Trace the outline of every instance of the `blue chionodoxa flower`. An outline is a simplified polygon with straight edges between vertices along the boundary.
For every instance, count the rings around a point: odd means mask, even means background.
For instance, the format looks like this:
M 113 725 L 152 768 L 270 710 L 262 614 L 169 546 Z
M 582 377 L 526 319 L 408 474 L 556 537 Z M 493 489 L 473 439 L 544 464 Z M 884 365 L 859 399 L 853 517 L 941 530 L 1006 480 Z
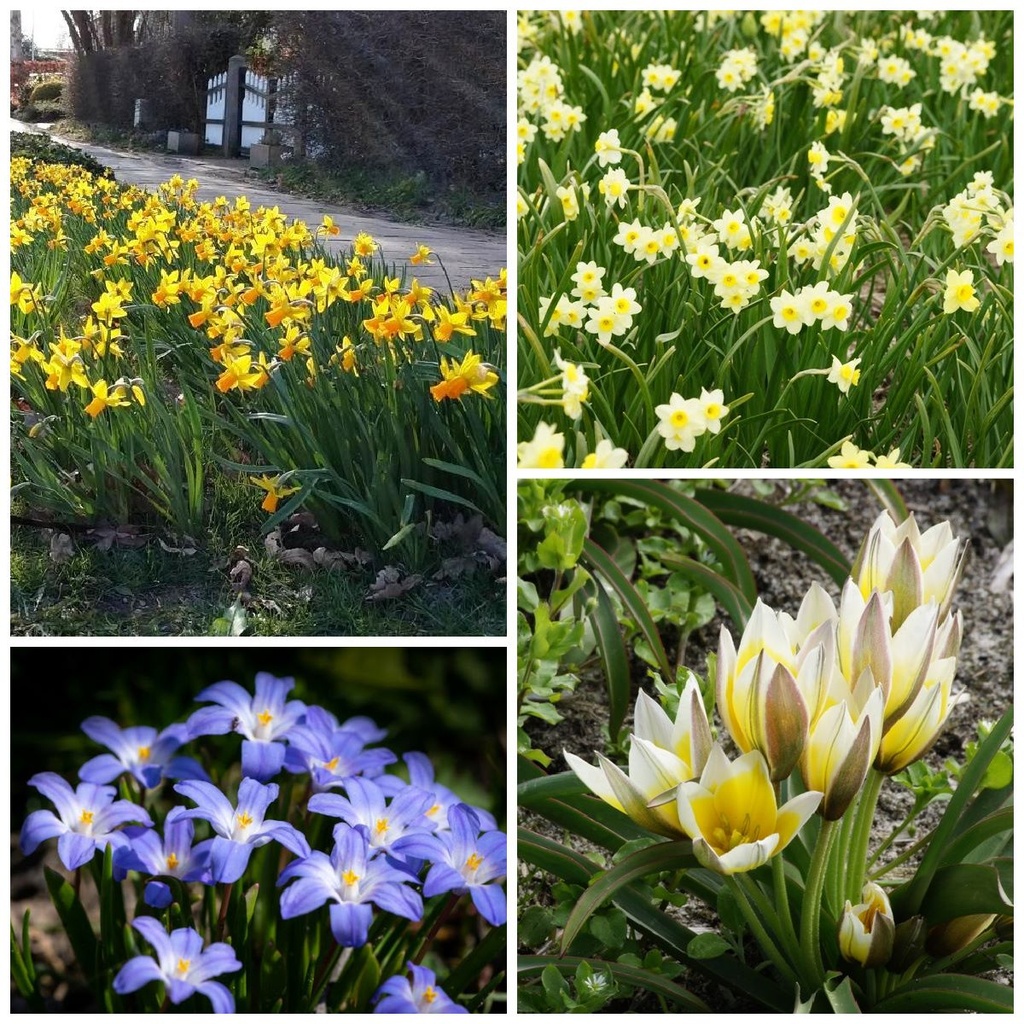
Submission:
M 132 925 L 154 949 L 157 957 L 139 955 L 125 963 L 113 980 L 113 990 L 121 995 L 133 992 L 151 981 L 163 981 L 170 1003 L 179 1004 L 197 992 L 209 998 L 216 1013 L 234 1013 L 235 1004 L 233 996 L 223 983 L 209 980 L 220 975 L 240 970 L 243 966 L 230 945 L 221 942 L 213 943 L 204 950 L 202 937 L 192 928 L 177 929 L 168 934 L 156 918 L 140 917 L 133 920 Z
M 197 807 L 179 812 L 182 818 L 199 818 L 209 822 L 217 834 L 210 847 L 209 864 L 212 880 L 218 883 L 231 883 L 242 877 L 254 849 L 275 840 L 300 857 L 309 857 L 310 847 L 304 836 L 287 822 L 276 820 L 263 820 L 267 810 L 278 794 L 278 786 L 272 783 L 264 785 L 251 778 L 243 778 L 239 786 L 237 807 L 233 807 L 227 797 L 211 784 L 197 781 L 183 781 L 174 786 L 175 791 L 195 802 Z
M 294 686 L 294 679 L 279 679 L 267 673 L 256 673 L 254 696 L 234 681 L 221 681 L 206 688 L 197 696 L 196 701 L 210 701 L 220 706 L 204 708 L 192 714 L 187 723 L 190 739 L 205 735 L 222 735 L 233 731 L 245 736 L 242 745 L 242 775 L 264 783 L 279 773 L 284 763 L 286 751 L 283 741 L 294 727 L 304 719 L 306 707 L 300 700 L 286 701 L 286 695 Z
M 21 852 L 27 855 L 33 853 L 44 840 L 58 836 L 58 854 L 67 870 L 75 870 L 92 859 L 97 850 L 103 850 L 109 845 L 115 848 L 127 844 L 129 840 L 117 827 L 129 823 L 140 823 L 151 827 L 153 823 L 144 809 L 126 800 L 115 800 L 117 793 L 115 787 L 83 782 L 76 789 L 53 771 L 34 774 L 28 783 L 53 802 L 57 809 L 59 817 L 49 810 L 38 810 L 31 813 L 23 824 L 20 840 Z
M 331 793 L 315 794 L 307 803 L 308 811 L 342 819 L 351 826 L 362 826 L 365 830 L 370 847 L 376 850 L 392 850 L 396 841 L 411 834 L 427 834 L 433 831 L 435 825 L 425 816 L 434 801 L 431 794 L 411 786 L 404 786 L 388 805 L 383 789 L 374 781 L 354 777 L 345 784 L 346 797 Z
M 316 850 L 304 859 L 289 864 L 280 875 L 278 885 L 293 882 L 282 893 L 280 902 L 282 918 L 288 919 L 309 913 L 330 902 L 330 922 L 333 936 L 341 947 L 359 947 L 366 944 L 373 913 L 371 904 L 401 917 L 415 921 L 423 916 L 422 898 L 408 886 L 412 881 L 407 874 L 388 864 L 384 856 L 372 857 L 366 835 L 362 829 L 339 823 L 334 830 L 335 845 L 330 856 Z
M 203 769 L 192 757 L 173 757 L 174 752 L 190 739 L 186 724 L 173 724 L 159 733 L 153 727 L 135 726 L 122 729 L 110 719 L 94 715 L 83 722 L 81 728 L 89 738 L 111 750 L 113 754 L 101 754 L 88 761 L 79 771 L 79 776 L 83 781 L 100 784 L 111 783 L 125 772 L 130 772 L 146 790 L 158 786 L 162 778 L 211 780 Z
M 373 778 L 379 776 L 385 767 L 397 760 L 396 755 L 385 748 L 367 749 L 367 744 L 383 739 L 387 731 L 378 728 L 371 719 L 364 717 L 351 718 L 340 725 L 334 715 L 317 706 L 307 706 L 304 723 L 293 728 L 289 734 L 284 766 L 289 771 L 295 773 L 310 773 L 314 792 L 342 786 L 351 778 L 358 776 Z
M 378 989 L 373 998 L 376 1002 L 374 1013 L 469 1013 L 466 1008 L 457 1004 L 437 986 L 435 973 L 408 961 L 407 966 L 412 975 L 412 981 L 401 975 L 392 976 Z
M 448 891 L 458 894 L 469 893 L 473 903 L 483 918 L 494 926 L 504 924 L 507 916 L 505 895 L 501 885 L 493 881 L 506 875 L 507 853 L 507 836 L 501 831 L 480 832 L 478 816 L 467 804 L 458 804 L 448 810 L 448 820 L 451 831 L 428 835 L 408 835 L 395 842 L 394 852 L 400 855 L 421 858 L 432 862 L 423 885 L 423 895 L 428 898 Z
M 185 882 L 202 881 L 205 885 L 212 882 L 209 865 L 211 849 L 215 840 L 207 839 L 193 846 L 194 824 L 190 818 L 182 816 L 185 808 L 177 807 L 169 812 L 165 820 L 163 839 L 156 830 L 130 827 L 124 830 L 129 840 L 128 845 L 117 849 L 114 854 L 113 864 L 115 880 L 121 881 L 130 869 L 147 875 L 173 877 Z M 154 879 L 147 882 L 145 889 L 145 902 L 152 907 L 165 908 L 172 902 L 172 890 L 166 883 Z

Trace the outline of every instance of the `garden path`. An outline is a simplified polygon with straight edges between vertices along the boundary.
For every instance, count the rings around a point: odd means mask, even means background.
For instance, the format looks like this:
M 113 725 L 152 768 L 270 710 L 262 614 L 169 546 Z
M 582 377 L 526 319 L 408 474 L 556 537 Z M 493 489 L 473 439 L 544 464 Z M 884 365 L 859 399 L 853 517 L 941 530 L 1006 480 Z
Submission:
M 313 200 L 284 194 L 245 177 L 248 160 L 205 156 L 191 157 L 174 154 L 122 152 L 53 135 L 54 140 L 82 150 L 113 170 L 118 180 L 152 189 L 177 173 L 186 178 L 199 179 L 199 198 L 208 201 L 222 195 L 230 199 L 244 194 L 254 206 L 278 207 L 287 217 L 299 218 L 314 228 L 327 213 L 341 229 L 341 233 L 327 241 L 327 248 L 337 251 L 346 250 L 356 234 L 366 231 L 378 241 L 383 257 L 408 275 L 443 293 L 468 290 L 471 280 L 495 275 L 509 263 L 505 234 L 467 228 L 401 223 Z M 407 260 L 420 244 L 429 246 L 445 265 L 411 266 Z M 31 127 L 11 120 L 11 130 L 32 131 Z

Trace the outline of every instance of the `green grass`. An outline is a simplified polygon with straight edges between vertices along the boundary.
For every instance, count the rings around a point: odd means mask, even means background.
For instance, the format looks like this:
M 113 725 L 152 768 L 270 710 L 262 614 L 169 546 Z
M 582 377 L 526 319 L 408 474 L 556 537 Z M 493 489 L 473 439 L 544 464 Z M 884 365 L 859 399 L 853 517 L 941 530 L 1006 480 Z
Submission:
M 376 575 L 372 567 L 333 573 L 319 568 L 311 572 L 288 566 L 267 555 L 260 531 L 261 514 L 248 484 L 226 475 L 214 475 L 210 532 L 193 556 L 165 552 L 154 533 L 145 547 L 101 552 L 80 534 L 74 535 L 75 553 L 66 563 L 57 564 L 50 559 L 49 542 L 39 528 L 12 526 L 11 571 L 11 634 L 19 636 L 87 635 L 102 636 L 149 636 L 206 635 L 237 597 L 229 579 L 232 552 L 240 545 L 248 549 L 253 573 L 247 589 L 252 598 L 246 609 L 246 636 L 341 636 L 502 635 L 505 631 L 504 591 L 493 575 L 482 573 L 443 583 L 428 580 L 393 602 L 367 603 L 366 594 Z

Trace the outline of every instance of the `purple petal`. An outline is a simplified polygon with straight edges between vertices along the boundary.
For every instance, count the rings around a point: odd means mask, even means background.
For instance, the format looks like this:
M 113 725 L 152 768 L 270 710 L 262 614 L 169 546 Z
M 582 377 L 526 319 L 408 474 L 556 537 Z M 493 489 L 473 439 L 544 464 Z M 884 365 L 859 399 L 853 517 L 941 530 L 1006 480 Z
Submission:
M 163 981 L 164 977 L 157 963 L 151 956 L 136 956 L 125 963 L 114 979 L 112 985 L 115 992 L 122 995 L 134 992 L 150 981 Z
M 166 883 L 156 880 L 148 882 L 145 887 L 144 894 L 144 898 L 147 905 L 159 909 L 163 909 L 171 905 L 173 897 L 171 889 Z
M 68 826 L 49 810 L 44 809 L 32 812 L 23 824 L 20 839 L 20 849 L 23 854 L 28 855 L 34 852 L 43 841 L 62 834 L 68 831 Z
M 383 816 L 385 808 L 384 794 L 376 784 L 368 780 L 358 778 L 354 778 L 348 781 L 345 788 L 353 811 L 353 820 L 349 823 L 360 822 L 365 823 Z
M 470 892 L 472 901 L 483 918 L 493 926 L 499 926 L 505 923 L 507 918 L 507 910 L 505 894 L 500 884 L 478 886 L 470 886 Z
M 66 824 L 70 824 L 78 819 L 78 801 L 74 790 L 61 776 L 53 772 L 44 772 L 33 775 L 28 782 L 56 806 L 60 817 Z
M 280 906 L 282 918 L 289 919 L 309 913 L 323 906 L 333 894 L 331 889 L 319 878 L 298 878 L 281 893 Z
M 367 941 L 369 928 L 372 918 L 372 907 L 368 904 L 343 903 L 345 904 L 333 904 L 330 909 L 331 931 L 339 945 L 345 948 L 364 946 Z
M 139 823 L 151 827 L 153 823 L 146 811 L 141 807 L 126 800 L 118 800 L 96 813 L 93 826 L 96 833 L 106 833 L 112 831 L 116 826 L 131 823 Z
M 392 852 L 408 857 L 413 857 L 433 861 L 444 857 L 445 850 L 444 844 L 436 836 L 425 833 L 412 833 L 398 839 L 392 846 Z
M 384 910 L 410 920 L 417 921 L 423 917 L 423 903 L 421 897 L 407 886 L 398 884 L 385 884 L 374 891 L 372 897 L 374 903 L 379 907 Z
M 201 736 L 210 735 L 222 735 L 233 731 L 233 726 L 238 716 L 231 710 L 218 707 L 207 707 L 194 712 L 189 718 L 186 724 L 189 731 L 189 738 L 194 739 Z
M 114 756 L 110 754 L 100 754 L 88 761 L 79 769 L 79 778 L 84 781 L 96 784 L 105 784 L 113 781 L 128 770 L 124 764 Z
M 160 960 L 170 959 L 175 954 L 170 937 L 160 922 L 153 917 L 139 916 L 132 921 L 132 926 L 153 948 Z
M 255 677 L 255 693 L 257 701 L 261 700 L 266 704 L 274 704 L 283 705 L 287 695 L 295 686 L 294 678 L 289 677 L 279 678 L 265 672 L 258 672 Z
M 343 825 L 337 825 L 333 831 L 333 836 L 335 840 L 335 848 L 331 855 L 331 861 L 340 872 L 351 870 L 361 877 L 365 873 L 368 845 L 365 833 L 360 830 Z
M 244 874 L 253 849 L 250 845 L 229 840 L 218 836 L 213 841 L 210 853 L 210 870 L 214 882 L 223 883 L 236 881 Z
M 402 756 L 408 768 L 411 785 L 430 791 L 434 782 L 434 771 L 431 761 L 423 752 L 411 752 Z
M 232 830 L 235 811 L 225 795 L 211 783 L 197 780 L 187 780 L 176 783 L 173 788 L 176 792 L 192 800 L 198 805 L 197 809 L 205 813 L 186 812 L 189 817 L 202 817 L 226 831 Z
M 311 849 L 307 840 L 299 831 L 289 824 L 281 821 L 270 820 L 265 822 L 257 835 L 268 835 L 295 854 L 300 857 L 309 857 Z
M 221 681 L 206 688 L 196 696 L 196 702 L 214 702 L 229 710 L 235 715 L 240 715 L 243 711 L 251 712 L 253 700 L 252 694 L 234 681 Z
M 308 802 L 307 807 L 309 811 L 333 817 L 345 819 L 353 816 L 350 802 L 339 794 L 314 794 Z
M 92 838 L 69 830 L 59 837 L 58 844 L 58 853 L 62 862 L 68 870 L 75 870 L 92 859 L 98 847 L 103 844 Z
M 164 767 L 164 776 L 175 779 L 210 781 L 210 778 L 198 761 L 193 758 L 185 756 L 179 756 L 170 759 Z
M 286 750 L 283 743 L 243 740 L 242 745 L 242 775 L 260 782 L 267 782 L 280 772 L 284 763 Z
M 116 851 L 115 857 L 115 866 L 125 870 L 133 870 L 153 874 L 165 873 L 166 867 L 161 838 L 155 830 L 145 830 L 140 833 L 129 837 L 129 845 Z
M 450 808 L 448 812 L 448 823 L 454 839 L 452 846 L 453 853 L 461 859 L 475 848 L 476 840 L 480 830 L 478 820 L 475 814 L 468 805 L 460 803 Z
M 207 981 L 197 985 L 196 990 L 210 999 L 214 1013 L 234 1013 L 235 1005 L 233 996 L 227 988 L 221 983 L 213 981 Z
M 252 778 L 243 778 L 239 787 L 237 805 L 239 814 L 248 813 L 257 822 L 262 822 L 269 807 L 277 797 L 279 792 L 279 787 L 273 783 L 264 784 Z
M 190 974 L 192 981 L 196 984 L 227 973 L 232 973 L 242 969 L 242 963 L 238 960 L 234 950 L 228 943 L 218 942 L 212 944 L 202 952 Z
M 185 980 L 173 976 L 165 979 L 167 994 L 172 1004 L 178 1005 L 192 996 L 196 991 L 196 986 Z
M 123 760 L 130 760 L 135 752 L 131 741 L 117 724 L 108 718 L 100 716 L 93 716 L 84 720 L 81 726 L 83 732 L 92 740 L 111 750 Z
M 462 875 L 446 864 L 436 863 L 431 867 L 423 886 L 423 895 L 428 898 L 441 893 L 466 888 L 466 882 Z

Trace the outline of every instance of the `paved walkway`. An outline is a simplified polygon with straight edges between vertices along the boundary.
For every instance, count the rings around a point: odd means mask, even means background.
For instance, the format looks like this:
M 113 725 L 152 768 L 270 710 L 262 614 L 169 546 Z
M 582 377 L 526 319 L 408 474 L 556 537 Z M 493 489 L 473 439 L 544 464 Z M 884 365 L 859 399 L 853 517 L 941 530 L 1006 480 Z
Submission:
M 447 294 L 450 290 L 445 274 L 445 269 L 455 290 L 465 291 L 472 280 L 494 275 L 508 263 L 506 235 L 474 229 L 401 223 L 274 191 L 247 177 L 248 160 L 217 157 L 191 157 L 174 154 L 124 152 L 53 136 L 55 140 L 82 150 L 113 170 L 118 180 L 152 189 L 175 174 L 200 180 L 199 197 L 204 200 L 245 195 L 254 206 L 278 207 L 286 216 L 303 220 L 313 228 L 329 213 L 342 232 L 326 243 L 329 249 L 346 250 L 356 233 L 367 232 L 378 241 L 384 259 L 406 270 L 407 280 L 415 276 L 423 283 Z M 430 247 L 445 265 L 410 266 L 407 259 L 421 243 Z M 11 119 L 11 131 L 35 131 L 35 127 Z

